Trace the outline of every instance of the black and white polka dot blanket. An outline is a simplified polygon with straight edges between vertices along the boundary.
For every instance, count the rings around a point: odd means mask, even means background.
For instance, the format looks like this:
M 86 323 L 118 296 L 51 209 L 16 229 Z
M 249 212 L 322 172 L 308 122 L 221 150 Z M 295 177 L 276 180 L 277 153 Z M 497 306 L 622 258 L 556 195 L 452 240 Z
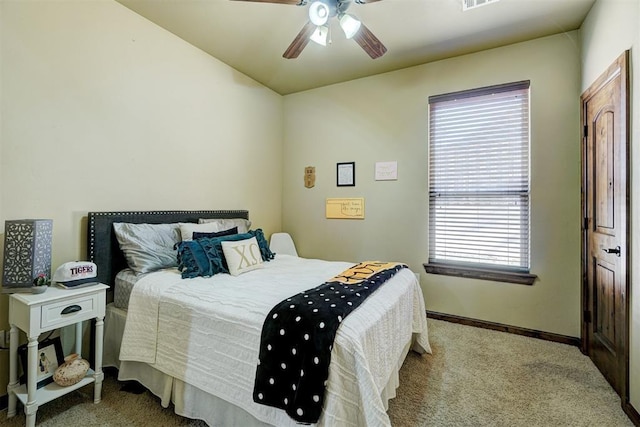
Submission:
M 300 293 L 281 302 L 271 310 L 263 325 L 253 398 L 255 402 L 287 410 L 287 414 L 300 423 L 316 423 L 321 415 L 333 343 L 338 328 L 343 320 L 369 296 L 402 268 L 407 268 L 406 264 L 370 261 L 358 264 L 319 286 Z

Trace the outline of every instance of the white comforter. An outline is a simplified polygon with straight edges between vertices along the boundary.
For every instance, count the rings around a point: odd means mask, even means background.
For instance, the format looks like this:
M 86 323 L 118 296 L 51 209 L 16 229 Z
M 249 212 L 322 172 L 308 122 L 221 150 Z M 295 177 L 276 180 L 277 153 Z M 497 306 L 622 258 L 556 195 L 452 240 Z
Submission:
M 145 362 L 159 370 L 241 407 L 259 420 L 279 426 L 297 425 L 283 410 L 253 403 L 252 395 L 262 327 L 265 317 L 274 305 L 292 295 L 320 284 L 353 265 L 353 263 L 333 262 L 278 255 L 275 260 L 264 264 L 263 268 L 235 277 L 223 274 L 208 278 L 182 279 L 175 268 L 150 274 L 139 281 L 132 291 L 120 355 L 120 360 Z M 423 296 L 415 275 L 408 269 L 403 269 L 346 318 L 337 332 L 331 362 L 324 409 L 318 425 L 390 425 L 381 391 L 392 376 L 396 375 L 404 349 L 414 333 L 414 350 L 421 352 L 430 352 Z

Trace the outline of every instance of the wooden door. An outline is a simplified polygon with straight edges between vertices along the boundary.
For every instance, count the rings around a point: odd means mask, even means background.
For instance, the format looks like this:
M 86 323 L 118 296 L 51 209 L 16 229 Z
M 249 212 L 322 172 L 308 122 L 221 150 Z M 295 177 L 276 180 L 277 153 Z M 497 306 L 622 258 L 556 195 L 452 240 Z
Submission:
M 582 338 L 583 350 L 592 360 L 624 401 L 627 397 L 628 383 L 628 286 L 629 276 L 627 260 L 629 204 L 628 145 L 629 126 L 628 99 L 628 52 L 624 53 L 582 96 L 583 150 L 583 210 L 584 214 L 582 267 L 583 275 L 583 329 Z

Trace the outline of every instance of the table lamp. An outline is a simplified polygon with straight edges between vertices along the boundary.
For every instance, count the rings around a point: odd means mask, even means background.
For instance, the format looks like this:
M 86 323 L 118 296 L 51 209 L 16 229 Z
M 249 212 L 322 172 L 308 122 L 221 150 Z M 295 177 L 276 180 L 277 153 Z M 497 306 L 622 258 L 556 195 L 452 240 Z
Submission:
M 53 221 L 49 219 L 26 219 L 22 220 L 5 220 L 4 256 L 3 271 L 3 284 L 2 293 L 30 292 L 36 278 L 41 275 L 47 278 L 51 278 L 51 254 Z

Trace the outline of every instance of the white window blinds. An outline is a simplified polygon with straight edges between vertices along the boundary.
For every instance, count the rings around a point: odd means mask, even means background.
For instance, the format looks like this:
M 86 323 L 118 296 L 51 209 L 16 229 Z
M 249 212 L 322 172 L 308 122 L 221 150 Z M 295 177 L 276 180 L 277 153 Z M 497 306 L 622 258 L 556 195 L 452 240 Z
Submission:
M 529 272 L 529 82 L 527 81 L 430 97 L 429 166 L 429 232 L 429 263 L 460 264 L 464 266 L 515 269 Z

